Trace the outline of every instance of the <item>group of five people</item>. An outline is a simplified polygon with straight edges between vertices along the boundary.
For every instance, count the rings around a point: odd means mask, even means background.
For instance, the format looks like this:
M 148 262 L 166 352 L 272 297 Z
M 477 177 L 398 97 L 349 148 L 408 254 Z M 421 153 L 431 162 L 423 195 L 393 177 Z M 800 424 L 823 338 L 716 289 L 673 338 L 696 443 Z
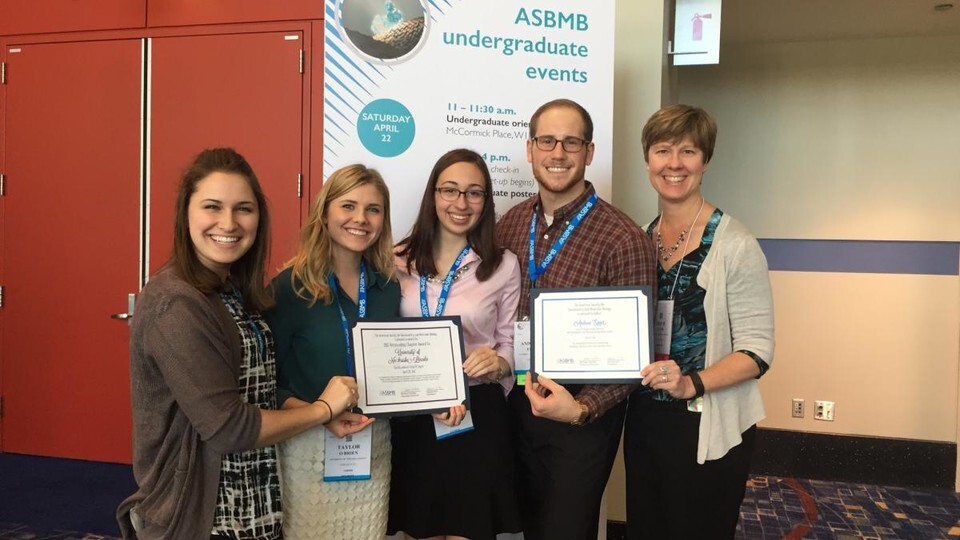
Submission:
M 378 538 L 399 532 L 417 538 L 493 539 L 500 533 L 523 532 L 526 539 L 596 539 L 602 495 L 624 432 L 629 538 L 733 538 L 745 489 L 756 423 L 764 416 L 757 379 L 769 368 L 773 352 L 772 302 L 765 258 L 747 228 L 703 198 L 700 185 L 716 141 L 716 124 L 704 110 L 677 104 L 654 113 L 643 130 L 642 144 L 650 180 L 659 197 L 660 214 L 643 228 L 599 196 L 585 175 L 594 153 L 592 118 L 580 104 L 562 98 L 542 105 L 532 116 L 526 152 L 540 190 L 496 221 L 491 176 L 480 154 L 463 148 L 444 153 L 430 172 L 418 215 L 409 236 L 393 246 L 388 188 L 378 173 L 360 164 L 339 169 L 325 181 L 302 230 L 298 252 L 268 286 L 265 281 L 270 214 L 255 174 L 243 157 L 229 149 L 205 150 L 184 174 L 177 201 L 173 255 L 141 292 L 131 336 L 131 372 L 134 430 L 134 473 L 140 489 L 121 504 L 117 514 L 125 538 Z M 530 289 L 649 285 L 671 330 L 637 384 L 562 384 L 542 376 L 519 387 L 513 374 L 516 322 L 530 315 Z M 436 414 L 376 420 L 352 411 L 359 400 L 347 334 L 349 324 L 365 317 L 424 317 L 460 315 L 471 402 Z M 366 436 L 372 448 L 369 480 L 326 483 L 324 449 L 332 438 Z M 468 420 L 474 429 L 440 440 L 435 426 L 456 427 Z

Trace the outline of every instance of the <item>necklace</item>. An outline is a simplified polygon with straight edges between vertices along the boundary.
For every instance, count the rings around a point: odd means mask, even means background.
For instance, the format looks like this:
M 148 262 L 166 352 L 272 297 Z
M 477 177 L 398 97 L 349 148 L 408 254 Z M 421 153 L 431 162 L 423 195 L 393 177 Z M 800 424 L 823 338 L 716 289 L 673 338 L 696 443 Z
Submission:
M 662 243 L 661 233 L 658 226 L 657 235 L 657 246 L 658 252 L 662 260 L 666 261 L 674 254 L 686 237 L 687 231 L 686 228 L 680 232 L 677 242 L 671 248 L 665 248 Z
M 460 266 L 456 272 L 453 278 L 453 282 L 455 282 L 461 278 L 463 274 L 465 274 L 470 267 L 470 263 L 467 263 Z M 432 274 L 427 276 L 427 280 L 432 283 L 441 283 L 444 281 L 445 277 L 436 274 Z
M 662 213 L 657 226 L 657 237 L 656 239 L 658 254 L 665 263 L 677 251 L 684 242 L 689 232 L 694 226 L 701 213 L 705 203 L 705 199 L 701 197 L 701 204 L 693 221 L 687 229 L 682 229 L 675 244 L 668 249 L 663 246 L 661 234 L 661 227 L 663 220 Z

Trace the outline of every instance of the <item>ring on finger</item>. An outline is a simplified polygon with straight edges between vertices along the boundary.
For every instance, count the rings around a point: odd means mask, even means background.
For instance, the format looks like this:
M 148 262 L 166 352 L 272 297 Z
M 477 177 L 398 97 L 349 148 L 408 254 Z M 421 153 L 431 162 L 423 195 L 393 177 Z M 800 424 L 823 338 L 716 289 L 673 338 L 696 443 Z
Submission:
M 662 375 L 661 377 L 661 381 L 663 382 L 667 382 L 668 381 L 668 377 L 666 375 Z
M 664 374 L 668 373 L 669 367 L 666 365 L 661 365 L 660 368 L 659 367 L 661 373 Z

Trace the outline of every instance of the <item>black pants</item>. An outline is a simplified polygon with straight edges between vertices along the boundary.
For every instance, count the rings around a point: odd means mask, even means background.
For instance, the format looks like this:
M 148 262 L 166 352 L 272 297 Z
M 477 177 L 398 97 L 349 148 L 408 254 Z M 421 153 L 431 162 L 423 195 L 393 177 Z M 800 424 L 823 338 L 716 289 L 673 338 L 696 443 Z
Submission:
M 531 413 L 530 404 L 521 387 L 515 387 L 508 398 L 517 429 L 518 469 L 517 487 L 525 540 L 584 540 L 597 538 L 601 500 L 619 446 L 626 406 L 625 402 L 613 407 L 597 420 L 584 426 L 576 426 L 535 417 Z
M 631 396 L 625 424 L 624 453 L 626 468 L 627 536 L 630 540 L 651 539 L 705 539 L 718 540 L 734 538 L 741 503 L 744 497 L 756 430 L 754 425 L 742 434 L 743 441 L 719 459 L 697 464 L 696 459 L 701 414 L 686 410 L 686 402 L 658 402 L 635 393 Z

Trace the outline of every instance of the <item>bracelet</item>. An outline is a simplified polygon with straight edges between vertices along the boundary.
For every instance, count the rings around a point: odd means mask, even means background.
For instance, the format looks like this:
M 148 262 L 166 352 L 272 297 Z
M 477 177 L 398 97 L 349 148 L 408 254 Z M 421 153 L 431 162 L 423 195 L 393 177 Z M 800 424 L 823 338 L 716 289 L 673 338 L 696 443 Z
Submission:
M 329 416 L 328 420 L 322 423 L 322 425 L 326 425 L 328 424 L 333 420 L 334 416 L 332 412 L 332 409 L 328 402 L 321 398 L 318 398 L 316 401 L 321 403 L 326 406 L 328 410 Z
M 703 396 L 705 392 L 705 388 L 701 378 L 698 372 L 693 371 L 688 374 L 694 386 L 695 390 L 695 395 L 692 397 L 695 399 Z

